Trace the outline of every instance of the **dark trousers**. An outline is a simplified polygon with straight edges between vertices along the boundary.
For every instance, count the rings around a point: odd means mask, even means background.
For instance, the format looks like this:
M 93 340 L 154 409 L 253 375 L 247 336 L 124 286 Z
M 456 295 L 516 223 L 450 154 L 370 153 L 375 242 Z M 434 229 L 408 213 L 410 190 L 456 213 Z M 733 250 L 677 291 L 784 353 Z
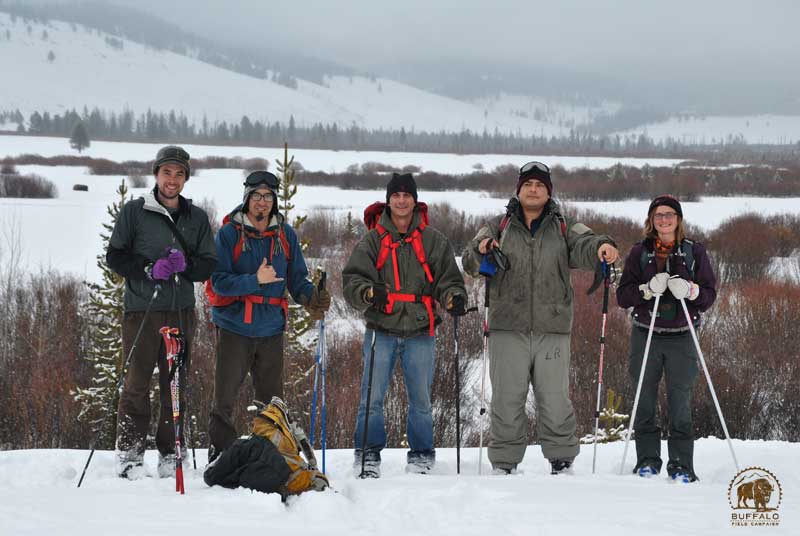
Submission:
M 221 328 L 217 328 L 217 340 L 214 401 L 210 415 L 209 428 L 210 443 L 219 451 L 227 448 L 239 437 L 233 418 L 234 407 L 242 384 L 249 371 L 252 379 L 256 399 L 269 404 L 273 396 L 283 397 L 283 333 L 268 337 L 246 337 Z
M 698 357 L 691 334 L 687 331 L 683 333 L 660 335 L 654 332 L 642 385 L 638 409 L 634 422 L 637 457 L 637 467 L 648 463 L 660 470 L 662 463 L 661 454 L 661 429 L 657 426 L 655 417 L 659 384 L 663 371 L 667 393 L 669 429 L 668 442 L 669 462 L 693 471 L 693 436 L 692 407 L 693 393 L 698 374 Z M 634 326 L 632 331 L 629 361 L 629 370 L 634 387 L 638 383 L 648 331 Z
M 117 439 L 116 449 L 136 458 L 145 452 L 145 441 L 151 418 L 150 384 L 154 369 L 157 365 L 159 374 L 160 412 L 155 440 L 157 448 L 162 455 L 174 453 L 175 439 L 168 367 L 162 335 L 158 331 L 164 326 L 181 327 L 187 342 L 187 359 L 195 325 L 195 313 L 193 307 L 179 311 L 151 311 L 146 320 L 132 356 L 125 379 L 118 407 Z M 130 312 L 124 314 L 122 329 L 124 356 L 128 354 L 144 317 L 144 312 Z M 187 363 L 180 378 L 182 387 L 180 403 L 182 415 L 185 410 L 185 392 Z

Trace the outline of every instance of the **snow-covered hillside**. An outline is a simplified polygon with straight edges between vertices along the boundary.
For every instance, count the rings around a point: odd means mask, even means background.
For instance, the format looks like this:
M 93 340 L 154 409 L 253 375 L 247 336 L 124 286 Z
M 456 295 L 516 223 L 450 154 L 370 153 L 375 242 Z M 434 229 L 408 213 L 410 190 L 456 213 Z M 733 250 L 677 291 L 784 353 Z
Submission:
M 695 465 L 701 481 L 691 484 L 672 484 L 664 475 L 650 479 L 618 474 L 623 444 L 599 445 L 597 473 L 591 474 L 592 450 L 585 445 L 572 474 L 551 476 L 538 446 L 529 447 L 518 474 L 507 476 L 477 475 L 477 448 L 462 450 L 461 476 L 456 476 L 455 449 L 437 449 L 437 465 L 432 475 L 405 475 L 405 450 L 384 450 L 381 479 L 360 481 L 351 474 L 352 452 L 348 450 L 328 451 L 326 469 L 336 492 L 309 493 L 290 499 L 288 506 L 281 504 L 279 496 L 205 486 L 201 472 L 206 460 L 205 450 L 198 450 L 198 470 L 186 473 L 186 495 L 175 494 L 173 479 L 146 478 L 131 482 L 114 477 L 111 452 L 97 452 L 81 488 L 75 488 L 88 452 L 76 450 L 0 451 L 0 517 L 5 535 L 102 536 L 256 534 L 299 533 L 324 536 L 389 535 L 413 536 L 542 535 L 586 536 L 590 534 L 622 536 L 711 535 L 758 532 L 772 535 L 800 533 L 800 509 L 796 498 L 800 483 L 797 461 L 800 457 L 799 444 L 759 441 L 733 441 L 741 467 L 760 466 L 774 473 L 781 485 L 783 500 L 777 512 L 781 518 L 779 527 L 731 527 L 731 514 L 755 511 L 731 509 L 727 492 L 736 472 L 724 440 L 703 438 L 696 443 Z M 151 474 L 155 473 L 155 452 L 150 451 L 144 460 Z M 629 451 L 626 469 L 634 467 Z
M 342 129 L 354 125 L 369 128 L 461 131 L 466 128 L 473 131 L 557 135 L 565 131 L 560 127 L 507 113 L 503 110 L 487 111 L 481 106 L 432 94 L 391 80 L 359 77 L 330 77 L 321 85 L 300 80 L 296 91 L 268 80 L 257 79 L 222 69 L 182 55 L 155 49 L 119 38 L 122 47 L 109 45 L 106 34 L 76 25 L 59 22 L 45 24 L 11 18 L 8 14 L 0 13 L 0 72 L 5 74 L 0 109 L 8 112 L 19 109 L 26 118 L 33 111 L 59 113 L 69 109 L 98 108 L 102 111 L 120 112 L 127 108 L 138 114 L 148 111 L 183 113 L 198 124 L 206 117 L 210 122 L 225 120 L 238 123 L 245 114 L 252 120 L 288 123 L 292 115 L 298 126 L 336 122 Z
M 535 96 L 509 94 L 501 93 L 501 94 L 474 100 L 475 103 L 483 107 L 489 112 L 510 114 L 518 117 L 531 118 L 567 128 L 590 125 L 598 115 L 612 115 L 620 110 L 621 104 L 617 102 L 603 102 L 595 106 L 571 104 Z
M 662 142 L 670 138 L 679 142 L 689 144 L 714 144 L 739 140 L 752 144 L 792 144 L 800 141 L 800 116 L 758 115 L 756 116 L 710 116 L 685 118 L 681 117 L 673 117 L 664 122 L 650 124 L 618 133 L 622 136 L 644 134 L 657 142 Z

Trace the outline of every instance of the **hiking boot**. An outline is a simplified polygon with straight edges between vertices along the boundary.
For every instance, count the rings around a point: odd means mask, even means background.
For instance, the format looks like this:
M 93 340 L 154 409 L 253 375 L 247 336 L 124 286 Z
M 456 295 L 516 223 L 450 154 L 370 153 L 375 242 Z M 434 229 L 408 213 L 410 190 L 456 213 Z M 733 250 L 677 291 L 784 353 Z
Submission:
M 175 476 L 177 462 L 175 453 L 169 453 L 165 455 L 159 452 L 158 467 L 158 472 L 159 478 L 169 478 Z M 187 453 L 186 449 L 181 449 L 183 462 L 187 461 Z
M 641 466 L 636 470 L 636 474 L 640 477 L 649 478 L 657 476 L 659 472 L 657 468 L 651 465 L 646 464 Z
M 673 482 L 684 483 L 691 483 L 697 481 L 698 479 L 693 470 L 692 470 L 674 462 L 669 462 L 667 466 L 667 471 L 670 478 Z
M 146 476 L 143 464 L 143 453 L 132 451 L 115 451 L 116 465 L 116 472 L 119 477 L 131 480 L 137 480 Z
M 502 476 L 514 474 L 516 473 L 516 466 L 501 465 L 497 465 L 493 464 L 492 469 L 491 475 L 500 475 Z
M 424 474 L 431 472 L 435 463 L 435 451 L 425 452 L 413 452 L 411 451 L 407 453 L 407 462 L 406 471 L 407 473 Z
M 354 475 L 358 478 L 380 478 L 380 465 L 381 463 L 380 452 L 376 450 L 368 450 L 364 457 L 364 463 L 363 474 L 362 471 L 362 454 L 361 450 L 356 450 L 354 454 L 354 466 L 353 464 Z
M 554 475 L 568 472 L 571 467 L 573 460 L 571 459 L 556 459 L 550 460 L 551 468 L 551 474 Z
M 208 450 L 207 457 L 207 466 L 212 465 L 219 457 L 223 450 L 218 448 L 213 445 L 211 445 Z

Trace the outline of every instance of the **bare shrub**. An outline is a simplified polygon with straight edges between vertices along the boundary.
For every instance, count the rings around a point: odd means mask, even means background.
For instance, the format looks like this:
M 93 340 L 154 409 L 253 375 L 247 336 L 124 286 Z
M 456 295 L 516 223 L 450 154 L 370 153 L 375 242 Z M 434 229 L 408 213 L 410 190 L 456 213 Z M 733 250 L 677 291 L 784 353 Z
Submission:
M 0 197 L 17 198 L 53 198 L 57 197 L 57 188 L 52 182 L 42 177 L 35 175 L 22 176 L 18 175 L 0 175 Z
M 269 166 L 269 160 L 262 158 L 249 158 L 242 161 L 243 174 L 245 177 L 251 173 L 251 172 L 263 170 L 268 170 Z
M 13 175 L 17 174 L 17 171 L 13 161 L 10 157 L 6 157 L 0 165 L 0 175 Z
M 145 176 L 136 174 L 134 175 L 129 175 L 127 178 L 129 184 L 131 188 L 147 188 L 147 180 Z

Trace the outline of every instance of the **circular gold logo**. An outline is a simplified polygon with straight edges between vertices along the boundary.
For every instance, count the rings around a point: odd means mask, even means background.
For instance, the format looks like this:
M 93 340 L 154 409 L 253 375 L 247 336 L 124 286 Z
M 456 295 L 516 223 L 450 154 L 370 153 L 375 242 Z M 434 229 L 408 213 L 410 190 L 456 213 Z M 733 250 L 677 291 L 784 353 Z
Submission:
M 777 477 L 767 469 L 760 467 L 749 467 L 736 474 L 729 484 L 728 493 L 728 500 L 733 511 L 731 524 L 735 526 L 777 526 L 781 520 L 778 511 L 782 498 L 782 491 L 780 483 Z

